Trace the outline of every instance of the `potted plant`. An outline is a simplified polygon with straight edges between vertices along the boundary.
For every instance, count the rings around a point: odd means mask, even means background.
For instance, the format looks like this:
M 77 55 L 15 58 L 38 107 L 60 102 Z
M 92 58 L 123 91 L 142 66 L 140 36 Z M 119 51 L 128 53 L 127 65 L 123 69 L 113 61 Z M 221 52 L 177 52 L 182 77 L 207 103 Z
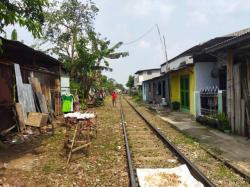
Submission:
M 170 104 L 172 105 L 172 109 L 176 111 L 180 109 L 180 102 L 176 101 L 174 101 Z

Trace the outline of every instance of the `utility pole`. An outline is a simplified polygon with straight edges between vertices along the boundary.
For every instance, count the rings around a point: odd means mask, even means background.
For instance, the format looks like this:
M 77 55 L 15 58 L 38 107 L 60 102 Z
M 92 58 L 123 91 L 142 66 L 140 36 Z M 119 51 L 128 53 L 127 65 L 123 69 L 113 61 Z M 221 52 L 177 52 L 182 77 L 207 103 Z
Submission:
M 163 35 L 164 48 L 166 61 L 167 63 L 168 60 L 166 47 L 165 36 Z
M 160 40 L 163 53 L 166 59 L 165 59 L 167 63 L 167 54 L 165 41 L 165 37 L 163 36 L 164 43 L 162 40 L 162 38 L 158 24 L 156 24 L 157 29 Z

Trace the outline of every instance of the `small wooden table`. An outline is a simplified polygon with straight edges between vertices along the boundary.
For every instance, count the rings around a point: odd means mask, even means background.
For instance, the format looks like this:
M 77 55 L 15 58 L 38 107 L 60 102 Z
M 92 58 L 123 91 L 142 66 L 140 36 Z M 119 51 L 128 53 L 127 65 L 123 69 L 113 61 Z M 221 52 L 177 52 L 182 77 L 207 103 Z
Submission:
M 67 126 L 75 126 L 73 138 L 71 139 L 66 138 L 65 145 L 66 149 L 69 150 L 67 162 L 67 164 L 69 164 L 72 154 L 73 153 L 79 150 L 86 148 L 87 154 L 89 154 L 89 151 L 91 143 L 91 134 L 92 132 L 94 136 L 96 139 L 97 133 L 97 129 L 96 116 L 93 112 L 92 115 L 87 115 L 91 113 L 84 113 L 84 114 L 74 117 L 74 115 L 71 116 L 73 117 L 65 117 L 65 121 Z

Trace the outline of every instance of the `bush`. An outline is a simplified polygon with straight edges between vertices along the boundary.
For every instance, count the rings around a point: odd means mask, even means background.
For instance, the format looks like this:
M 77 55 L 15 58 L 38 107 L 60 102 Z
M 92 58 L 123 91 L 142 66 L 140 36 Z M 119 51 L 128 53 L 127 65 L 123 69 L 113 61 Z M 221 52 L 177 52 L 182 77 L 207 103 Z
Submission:
M 206 125 L 213 128 L 216 128 L 222 131 L 229 130 L 231 130 L 228 118 L 226 114 L 224 113 L 220 113 L 222 114 L 217 114 L 210 116 L 200 116 L 196 117 L 196 121 L 200 122 L 201 124 Z
M 135 102 L 140 103 L 143 101 L 142 94 L 138 92 L 135 92 L 132 97 Z
M 219 129 L 222 130 L 231 130 L 229 123 L 229 120 L 226 114 L 224 113 L 220 113 L 222 114 L 217 114 L 213 116 L 214 118 L 218 120 L 219 124 Z
M 173 110 L 179 110 L 180 108 L 180 102 L 176 101 L 173 101 L 171 104 Z

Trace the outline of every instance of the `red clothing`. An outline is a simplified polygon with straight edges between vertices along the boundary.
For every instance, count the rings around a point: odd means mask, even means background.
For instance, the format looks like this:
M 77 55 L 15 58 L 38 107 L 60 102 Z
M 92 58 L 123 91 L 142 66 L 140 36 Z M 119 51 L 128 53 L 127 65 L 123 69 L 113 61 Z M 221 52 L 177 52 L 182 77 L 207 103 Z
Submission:
M 111 94 L 112 98 L 112 100 L 116 100 L 117 98 L 117 93 L 116 92 L 112 92 L 112 96 Z

